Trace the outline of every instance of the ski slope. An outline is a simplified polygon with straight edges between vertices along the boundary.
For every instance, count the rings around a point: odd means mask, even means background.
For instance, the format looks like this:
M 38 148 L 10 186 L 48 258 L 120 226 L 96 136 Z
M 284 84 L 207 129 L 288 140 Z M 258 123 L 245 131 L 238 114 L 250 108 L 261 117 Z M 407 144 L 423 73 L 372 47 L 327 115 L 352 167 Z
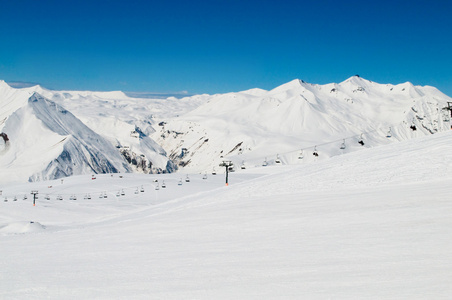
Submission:
M 249 169 L 230 174 L 230 186 L 224 187 L 224 174 L 189 174 L 190 183 L 185 181 L 186 176 L 177 173 L 156 175 L 130 174 L 97 175 L 95 179 L 85 175 L 60 180 L 3 186 L 0 205 L 0 299 L 78 299 L 87 298 L 112 299 L 354 299 L 448 299 L 452 293 L 452 204 L 450 200 L 452 172 L 452 132 L 448 131 L 316 161 L 303 161 L 296 165 L 279 165 Z M 30 190 L 40 190 L 36 206 L 32 205 Z M 115 196 L 123 189 L 125 196 Z M 78 200 L 67 200 L 75 194 Z M 64 200 L 56 200 L 57 195 L 62 195 Z M 143 185 L 144 192 L 135 193 Z M 92 199 L 83 199 L 89 192 Z M 51 200 L 43 199 L 47 193 Z M 98 198 L 105 193 L 107 198 Z

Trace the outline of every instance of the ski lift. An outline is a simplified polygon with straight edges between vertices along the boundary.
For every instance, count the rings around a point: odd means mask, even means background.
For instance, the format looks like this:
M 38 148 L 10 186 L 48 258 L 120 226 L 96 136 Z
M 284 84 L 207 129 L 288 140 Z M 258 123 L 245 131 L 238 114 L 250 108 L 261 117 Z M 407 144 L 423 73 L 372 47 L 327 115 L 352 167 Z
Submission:
M 139 194 L 139 189 L 137 187 L 134 193 L 136 194 Z
M 204 181 L 206 178 L 207 180 L 207 174 L 206 172 L 203 176 Z
M 185 179 L 186 182 L 190 182 L 189 176 L 187 175 Z
M 107 194 L 108 193 L 104 192 L 103 198 L 107 198 Z
M 213 169 L 212 174 L 212 175 L 216 175 L 216 173 L 215 169 Z
M 50 200 L 50 197 L 47 193 L 44 199 L 46 200 Z
M 342 150 L 346 148 L 345 140 L 344 138 L 342 145 L 341 143 L 340 149 L 342 149 Z
M 100 193 L 99 198 L 100 199 L 104 198 L 103 197 L 103 193 Z
M 27 196 L 25 195 L 24 194 L 23 200 L 27 200 Z
M 166 188 L 166 185 L 164 179 L 162 182 L 162 188 Z
M 13 201 L 17 201 L 17 197 L 15 195 Z
M 116 195 L 117 197 L 121 197 L 119 196 L 121 195 L 119 191 L 118 191 Z
M 303 157 L 303 150 L 300 150 L 300 152 L 298 156 L 298 159 L 303 159 L 304 155 Z
M 144 188 L 142 184 L 140 191 L 140 192 L 144 192 Z
M 60 195 L 58 195 L 56 199 L 60 201 L 63 200 L 62 196 Z
M 275 163 L 280 164 L 281 162 L 280 157 L 279 159 L 279 154 L 277 154 L 276 157 Z
M 159 190 L 160 188 L 158 182 L 155 188 L 155 190 Z
M 8 200 L 6 196 L 4 199 L 4 202 L 8 202 Z
M 319 155 L 317 151 L 316 146 L 314 147 L 313 156 L 318 157 Z
M 263 166 L 267 166 L 268 164 L 267 159 L 266 157 L 262 165 Z
M 121 191 L 121 196 L 125 196 L 125 193 L 123 189 Z
M 242 169 L 246 169 L 244 161 L 242 161 L 241 168 Z
M 73 200 L 73 201 L 77 200 L 76 196 L 75 195 L 71 195 L 69 199 L 69 200 Z
M 96 179 L 96 176 L 94 175 L 92 175 L 91 179 L 94 180 Z
M 183 185 L 182 184 L 182 178 L 181 178 L 178 183 L 179 186 Z
M 392 136 L 391 127 L 389 127 L 389 131 L 388 131 L 386 136 L 387 138 L 391 138 Z
M 362 146 L 364 146 L 363 135 L 362 133 L 358 141 L 358 143 Z

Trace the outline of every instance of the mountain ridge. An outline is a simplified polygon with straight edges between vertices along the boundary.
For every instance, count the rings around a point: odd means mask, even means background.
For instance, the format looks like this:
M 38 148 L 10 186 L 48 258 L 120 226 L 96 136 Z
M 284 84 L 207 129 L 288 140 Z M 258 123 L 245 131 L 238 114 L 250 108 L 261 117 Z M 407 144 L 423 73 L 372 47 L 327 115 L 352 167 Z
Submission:
M 6 82 L 0 80 L 0 131 L 11 137 L 8 153 L 0 155 L 0 181 L 8 180 L 9 173 L 27 173 L 28 180 L 49 179 L 88 173 L 123 172 L 173 172 L 178 169 L 183 172 L 211 172 L 224 159 L 232 160 L 237 170 L 241 164 L 251 167 L 261 166 L 264 161 L 269 164 L 275 164 L 277 160 L 288 164 L 308 162 L 366 148 L 427 135 L 450 128 L 450 119 L 442 108 L 452 99 L 431 86 L 415 86 L 408 82 L 396 85 L 376 83 L 357 76 L 353 76 L 341 82 L 322 85 L 307 83 L 298 78 L 268 91 L 256 88 L 240 92 L 210 95 L 204 94 L 181 98 L 153 99 L 132 98 L 122 92 L 54 91 L 37 86 L 18 89 L 10 87 Z M 40 129 L 39 134 L 51 144 L 57 146 L 42 157 L 45 162 L 35 162 L 38 167 L 28 168 L 7 156 L 18 149 L 13 145 L 23 138 L 23 152 L 14 155 L 32 155 L 25 150 L 26 139 L 35 141 L 35 137 L 28 137 L 26 131 L 19 136 L 10 133 L 15 125 L 26 126 L 25 122 L 19 123 L 18 116 L 10 118 L 23 107 L 28 107 L 19 114 L 24 118 L 35 118 L 38 111 L 35 128 L 44 125 L 54 133 Z M 305 155 L 303 160 L 299 159 L 301 151 L 318 151 L 322 155 L 315 157 Z M 69 157 L 84 166 L 79 168 L 69 168 Z M 364 137 L 365 147 L 356 143 Z M 347 144 L 347 148 L 339 149 L 340 144 Z

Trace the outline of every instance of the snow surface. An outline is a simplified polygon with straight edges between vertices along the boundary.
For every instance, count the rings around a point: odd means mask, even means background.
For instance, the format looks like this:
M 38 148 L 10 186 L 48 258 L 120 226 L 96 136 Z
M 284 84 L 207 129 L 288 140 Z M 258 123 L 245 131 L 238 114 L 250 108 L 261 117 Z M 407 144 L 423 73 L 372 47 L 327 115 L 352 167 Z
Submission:
M 224 187 L 224 174 L 213 175 L 189 174 L 190 183 L 185 181 L 185 176 L 177 173 L 156 175 L 130 174 L 102 174 L 93 179 L 85 175 L 59 180 L 2 186 L 0 202 L 0 298 L 7 299 L 238 299 L 448 299 L 452 293 L 452 204 L 450 200 L 452 172 L 452 132 L 448 131 L 320 160 L 291 165 L 279 165 L 249 169 L 229 174 L 230 186 Z M 31 189 L 39 191 L 36 207 L 32 205 Z M 124 189 L 125 196 L 115 196 Z M 69 200 L 69 196 L 76 196 L 78 200 Z M 163 180 L 168 187 L 162 189 Z M 84 199 L 89 192 L 91 199 Z M 98 198 L 105 193 L 107 198 Z

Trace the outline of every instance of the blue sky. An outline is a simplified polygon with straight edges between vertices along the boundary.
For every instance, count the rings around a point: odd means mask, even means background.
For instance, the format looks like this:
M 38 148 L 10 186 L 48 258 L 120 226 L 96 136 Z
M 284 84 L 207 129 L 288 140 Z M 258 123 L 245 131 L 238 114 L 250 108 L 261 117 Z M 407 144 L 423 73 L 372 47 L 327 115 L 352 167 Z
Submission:
M 313 83 L 340 82 L 355 74 L 370 80 L 382 83 L 400 83 L 409 81 L 417 85 L 433 85 L 452 97 L 452 1 L 445 0 L 421 1 L 304 1 L 280 0 L 242 1 L 230 0 L 190 1 L 94 1 L 18 1 L 0 1 L 0 79 L 7 81 L 35 82 L 52 89 L 99 90 L 116 90 L 159 93 L 172 93 L 185 91 L 189 93 L 220 93 L 244 90 L 256 87 L 270 89 L 297 78 Z

